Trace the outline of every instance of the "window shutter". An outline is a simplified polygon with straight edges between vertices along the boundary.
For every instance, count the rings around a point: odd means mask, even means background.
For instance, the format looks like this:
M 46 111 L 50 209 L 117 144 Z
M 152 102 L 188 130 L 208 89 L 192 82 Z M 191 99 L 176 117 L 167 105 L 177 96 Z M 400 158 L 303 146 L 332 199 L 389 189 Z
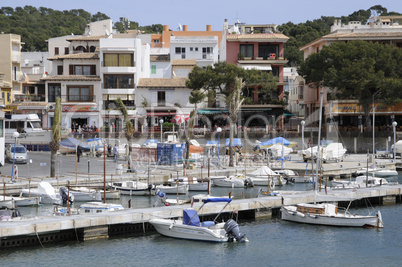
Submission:
M 69 65 L 69 75 L 74 75 L 75 74 L 74 71 L 74 65 Z
M 90 75 L 96 75 L 96 65 L 91 65 Z

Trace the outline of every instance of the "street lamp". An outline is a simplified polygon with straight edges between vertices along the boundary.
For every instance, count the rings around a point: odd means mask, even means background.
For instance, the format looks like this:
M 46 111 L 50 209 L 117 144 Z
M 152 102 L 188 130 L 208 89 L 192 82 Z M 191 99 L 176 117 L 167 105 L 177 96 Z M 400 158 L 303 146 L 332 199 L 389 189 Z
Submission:
M 219 148 L 220 144 L 220 133 L 222 132 L 222 128 L 220 127 L 217 128 L 218 138 L 218 142 L 217 157 L 217 166 L 219 170 L 219 152 L 220 152 Z
M 15 139 L 13 156 L 13 161 L 12 170 L 11 177 L 11 181 L 13 181 L 14 173 L 15 160 L 16 146 L 16 141 L 19 136 L 19 134 L 16 130 L 16 132 L 13 132 L 13 136 Z
M 163 131 L 162 133 L 163 129 L 163 126 L 162 128 L 164 120 L 162 119 L 160 119 L 159 122 L 161 126 L 160 125 L 161 133 L 161 144 L 163 141 Z
M 305 147 L 304 146 L 305 143 L 304 142 L 304 129 L 305 121 L 303 120 L 299 123 L 301 123 L 302 129 L 302 151 Z
M 396 164 L 396 145 L 395 147 L 396 139 L 396 130 L 397 122 L 395 121 L 394 120 L 392 124 L 393 128 L 394 138 L 394 142 L 393 157 Z

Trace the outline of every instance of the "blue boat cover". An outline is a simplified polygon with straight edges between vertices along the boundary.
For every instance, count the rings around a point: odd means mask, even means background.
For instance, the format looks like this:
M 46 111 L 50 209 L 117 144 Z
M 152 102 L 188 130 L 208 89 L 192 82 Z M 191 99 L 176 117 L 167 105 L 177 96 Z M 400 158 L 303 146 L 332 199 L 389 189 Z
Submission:
M 70 138 L 65 139 L 61 141 L 60 140 L 60 145 L 68 147 L 76 148 L 74 147 L 80 146 L 84 148 L 89 148 L 89 146 L 85 145 L 80 141 L 72 137 L 68 137 Z
M 288 146 L 290 145 L 290 141 L 287 140 L 282 137 L 276 137 L 276 138 L 263 142 L 259 144 L 258 145 L 259 148 L 266 146 L 271 146 L 277 144 L 283 144 L 284 146 Z
M 233 146 L 238 146 L 242 147 L 242 143 L 240 138 L 234 138 L 233 141 Z M 230 138 L 227 138 L 226 141 L 225 146 L 227 146 L 228 147 L 230 142 Z
M 212 198 L 210 199 L 206 199 L 205 198 L 204 203 L 213 202 L 227 202 L 229 203 L 233 200 L 230 198 Z
M 196 226 L 200 226 L 200 220 L 198 215 L 196 211 L 197 210 L 191 209 L 183 209 L 183 224 L 186 225 Z
M 90 139 L 87 139 L 86 143 L 87 141 L 87 143 L 89 142 L 93 142 L 97 141 L 95 142 L 99 141 L 103 141 L 99 138 L 94 138 Z
M 145 145 L 148 145 L 152 143 L 158 143 L 159 142 L 158 139 L 147 139 L 145 143 Z

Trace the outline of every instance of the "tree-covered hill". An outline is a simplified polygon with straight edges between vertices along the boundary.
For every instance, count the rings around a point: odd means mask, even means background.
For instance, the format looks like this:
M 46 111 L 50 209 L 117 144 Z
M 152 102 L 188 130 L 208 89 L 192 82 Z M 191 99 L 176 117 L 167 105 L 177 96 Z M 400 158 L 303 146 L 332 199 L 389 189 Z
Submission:
M 99 12 L 93 15 L 82 9 L 76 9 L 60 11 L 42 7 L 38 8 L 31 6 L 19 7 L 14 9 L 10 7 L 2 7 L 0 10 L 0 32 L 17 34 L 21 35 L 22 42 L 26 44 L 22 47 L 22 51 L 47 51 L 47 44 L 45 41 L 50 38 L 73 34 L 78 35 L 83 34 L 87 24 L 94 21 L 109 19 L 107 15 Z M 279 29 L 290 38 L 285 47 L 285 56 L 289 61 L 290 65 L 298 65 L 303 59 L 302 54 L 299 50 L 300 47 L 316 39 L 329 33 L 334 21 L 337 17 L 329 17 L 321 16 L 321 18 L 297 24 L 290 22 L 280 25 Z M 386 8 L 380 5 L 376 5 L 366 10 L 358 10 L 347 16 L 341 16 L 342 23 L 347 23 L 350 21 L 360 21 L 365 25 L 371 16 L 387 15 L 401 15 L 400 13 L 392 12 L 388 12 Z M 122 33 L 126 29 L 137 29 L 147 33 L 157 33 L 162 31 L 162 24 L 155 24 L 147 26 L 140 26 L 138 22 L 126 20 L 120 17 L 120 21 L 114 23 L 114 27 Z

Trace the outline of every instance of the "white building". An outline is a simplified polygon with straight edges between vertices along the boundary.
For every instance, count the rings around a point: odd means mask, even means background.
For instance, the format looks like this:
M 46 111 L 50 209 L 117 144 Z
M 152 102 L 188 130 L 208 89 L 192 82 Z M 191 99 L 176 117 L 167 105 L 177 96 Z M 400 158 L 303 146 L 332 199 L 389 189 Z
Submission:
M 5 131 L 4 124 L 5 114 L 4 112 L 0 110 L 0 166 L 4 166 L 5 160 Z

